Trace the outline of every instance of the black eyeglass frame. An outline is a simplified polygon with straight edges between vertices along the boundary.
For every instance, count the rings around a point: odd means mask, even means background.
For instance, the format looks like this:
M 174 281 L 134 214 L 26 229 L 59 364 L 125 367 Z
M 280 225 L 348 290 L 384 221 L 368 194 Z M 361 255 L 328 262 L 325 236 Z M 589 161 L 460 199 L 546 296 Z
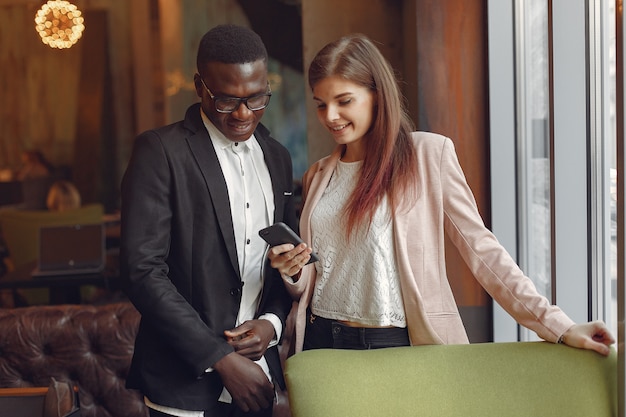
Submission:
M 267 86 L 268 92 L 247 97 L 219 96 L 215 96 L 206 85 L 206 84 L 201 76 L 199 76 L 202 84 L 206 90 L 214 104 L 216 111 L 220 113 L 229 114 L 235 112 L 241 105 L 243 102 L 247 108 L 252 111 L 258 111 L 266 108 L 269 104 L 272 93 L 270 89 L 269 82 Z M 267 97 L 265 104 L 260 107 L 251 108 L 248 101 L 259 97 Z M 228 101 L 237 102 L 232 109 L 233 110 L 221 109 L 218 107 L 218 103 L 221 102 Z

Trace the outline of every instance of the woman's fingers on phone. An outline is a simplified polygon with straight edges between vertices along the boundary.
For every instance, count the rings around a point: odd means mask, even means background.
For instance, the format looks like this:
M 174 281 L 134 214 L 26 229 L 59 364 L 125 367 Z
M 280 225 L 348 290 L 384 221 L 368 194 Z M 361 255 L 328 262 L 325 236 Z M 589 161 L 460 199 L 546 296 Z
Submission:
M 292 259 L 288 265 L 290 265 L 289 269 L 285 271 L 281 271 L 281 273 L 285 273 L 286 275 L 293 276 L 299 273 L 301 269 L 305 266 L 308 261 L 310 257 L 311 250 L 310 248 L 306 248 Z
M 297 266 L 299 270 L 300 269 L 308 262 L 311 256 L 312 249 L 308 247 L 305 247 L 302 251 L 298 253 L 298 255 L 294 257 L 293 262 L 294 266 Z
M 270 259 L 272 267 L 280 270 L 284 273 L 288 273 L 293 272 L 294 267 L 301 268 L 309 259 L 311 251 L 304 242 L 295 247 L 291 244 L 283 244 L 272 247 L 268 252 L 268 258 Z
M 312 250 L 310 247 L 306 247 L 304 251 L 301 254 L 300 261 L 302 266 L 303 266 L 308 262 L 311 257 Z
M 290 251 L 294 249 L 294 245 L 292 244 L 281 244 L 283 245 L 278 245 L 270 248 L 268 252 L 268 258 L 272 261 L 276 260 L 283 256 Z
M 268 252 L 268 257 L 270 261 L 272 267 L 278 269 L 283 273 L 287 273 L 287 270 L 292 268 L 294 264 L 294 260 L 297 256 L 303 249 L 299 247 L 296 247 L 292 244 L 283 244 L 272 247 Z M 302 244 L 305 249 L 306 245 Z

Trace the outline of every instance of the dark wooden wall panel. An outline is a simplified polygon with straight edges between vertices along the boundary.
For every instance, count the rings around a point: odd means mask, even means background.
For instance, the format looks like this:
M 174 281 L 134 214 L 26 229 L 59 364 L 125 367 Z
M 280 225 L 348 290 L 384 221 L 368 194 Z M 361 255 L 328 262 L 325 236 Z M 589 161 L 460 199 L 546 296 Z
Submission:
M 111 89 L 108 53 L 107 11 L 88 11 L 84 13 L 85 19 L 89 21 L 90 27 L 81 40 L 83 48 L 90 51 L 89 54 L 82 54 L 80 73 L 76 135 L 74 143 L 73 179 L 82 196 L 84 203 L 103 202 L 103 192 L 105 185 L 103 174 L 104 167 L 111 167 L 115 165 L 113 160 L 106 160 L 106 156 L 111 156 L 110 152 L 103 152 L 115 146 L 112 134 L 114 125 L 110 93 Z
M 416 4 L 417 27 L 418 128 L 442 134 L 449 137 L 454 141 L 459 159 L 470 185 L 474 192 L 483 219 L 489 226 L 490 216 L 489 169 L 487 41 L 486 0 L 418 0 Z M 453 245 L 448 242 L 447 264 L 449 276 L 459 307 L 475 320 L 488 321 L 484 323 L 466 323 L 471 339 L 478 341 L 491 339 L 490 298 L 476 281 Z

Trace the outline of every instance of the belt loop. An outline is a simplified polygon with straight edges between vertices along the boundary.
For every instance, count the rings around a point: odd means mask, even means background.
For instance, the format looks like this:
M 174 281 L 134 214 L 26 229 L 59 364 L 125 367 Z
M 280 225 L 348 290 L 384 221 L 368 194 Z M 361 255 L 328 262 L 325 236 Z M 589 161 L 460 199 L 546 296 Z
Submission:
M 358 328 L 359 333 L 359 337 L 361 345 L 366 348 L 369 349 L 369 347 L 366 342 L 366 329 L 364 328 Z

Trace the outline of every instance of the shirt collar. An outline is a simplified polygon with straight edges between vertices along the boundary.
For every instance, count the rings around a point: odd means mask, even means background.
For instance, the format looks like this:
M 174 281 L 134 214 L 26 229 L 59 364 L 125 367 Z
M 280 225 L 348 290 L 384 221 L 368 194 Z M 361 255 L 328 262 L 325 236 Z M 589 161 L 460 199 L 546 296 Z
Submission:
M 223 150 L 230 147 L 235 143 L 227 138 L 225 136 L 211 121 L 200 107 L 201 117 L 204 125 L 215 147 Z M 249 150 L 255 149 L 258 145 L 258 144 L 253 133 L 248 140 L 241 142 L 237 142 L 240 144 L 237 146 L 243 146 L 242 149 L 249 148 Z

